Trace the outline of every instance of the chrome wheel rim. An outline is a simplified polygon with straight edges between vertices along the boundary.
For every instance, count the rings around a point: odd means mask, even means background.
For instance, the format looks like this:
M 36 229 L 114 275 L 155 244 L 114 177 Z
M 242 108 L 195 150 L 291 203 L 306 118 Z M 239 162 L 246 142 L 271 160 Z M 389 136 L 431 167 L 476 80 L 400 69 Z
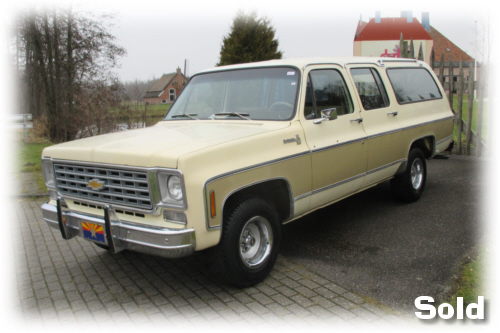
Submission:
M 413 189 L 418 190 L 421 188 L 423 182 L 424 174 L 424 169 L 422 160 L 418 159 L 415 159 L 412 164 L 411 169 L 411 180 Z
M 273 235 L 271 226 L 268 220 L 261 216 L 256 216 L 247 221 L 241 232 L 239 245 L 240 256 L 245 266 L 249 268 L 255 269 L 261 266 L 268 258 L 270 256 L 273 242 Z

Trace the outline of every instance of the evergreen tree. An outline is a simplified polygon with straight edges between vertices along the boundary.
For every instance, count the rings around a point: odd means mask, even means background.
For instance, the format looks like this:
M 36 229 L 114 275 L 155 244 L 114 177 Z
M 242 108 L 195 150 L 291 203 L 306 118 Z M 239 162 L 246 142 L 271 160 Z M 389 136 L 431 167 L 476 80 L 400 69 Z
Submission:
M 268 60 L 282 58 L 282 52 L 278 50 L 278 40 L 274 39 L 275 35 L 275 30 L 271 25 L 269 20 L 265 17 L 257 18 L 257 14 L 253 12 L 247 15 L 243 12 L 239 12 L 233 21 L 230 34 L 223 38 L 223 43 L 220 53 L 220 59 L 217 66 Z

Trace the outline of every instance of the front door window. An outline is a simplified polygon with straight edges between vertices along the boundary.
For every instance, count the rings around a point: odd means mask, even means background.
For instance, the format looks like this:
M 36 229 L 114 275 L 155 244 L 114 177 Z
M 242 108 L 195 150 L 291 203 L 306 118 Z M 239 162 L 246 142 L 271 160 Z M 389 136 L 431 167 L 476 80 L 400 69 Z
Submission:
M 308 77 L 306 92 L 306 98 L 304 111 L 306 119 L 310 119 L 321 118 L 321 112 L 322 110 L 335 108 L 339 116 L 352 113 L 354 112 L 353 104 L 348 92 L 345 82 L 339 72 L 335 70 L 325 69 L 311 71 Z

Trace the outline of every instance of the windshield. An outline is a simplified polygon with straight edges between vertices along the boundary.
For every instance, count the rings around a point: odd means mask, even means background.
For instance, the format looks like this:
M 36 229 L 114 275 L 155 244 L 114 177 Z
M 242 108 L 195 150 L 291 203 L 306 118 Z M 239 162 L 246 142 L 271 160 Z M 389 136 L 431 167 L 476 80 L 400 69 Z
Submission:
M 198 119 L 283 120 L 291 119 L 294 114 L 298 86 L 299 74 L 295 68 L 287 67 L 278 67 L 276 68 L 260 68 L 217 72 L 198 75 L 191 79 L 167 114 L 165 120 L 189 119 L 194 120 Z

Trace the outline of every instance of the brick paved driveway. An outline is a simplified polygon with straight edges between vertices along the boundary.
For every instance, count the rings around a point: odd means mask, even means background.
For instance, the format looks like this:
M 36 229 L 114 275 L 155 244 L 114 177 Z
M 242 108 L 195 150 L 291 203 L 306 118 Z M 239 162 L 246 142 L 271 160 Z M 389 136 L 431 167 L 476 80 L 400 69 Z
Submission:
M 209 325 L 215 327 L 222 325 L 273 325 L 322 324 L 361 325 L 365 324 L 383 326 L 407 322 L 397 312 L 383 309 L 348 291 L 337 284 L 281 257 L 270 275 L 264 282 L 253 288 L 237 289 L 218 282 L 210 272 L 206 259 L 207 254 L 202 253 L 186 258 L 174 260 L 128 252 L 113 255 L 78 237 L 69 241 L 63 240 L 57 230 L 48 227 L 42 219 L 40 206 L 47 198 L 32 199 L 18 198 L 13 200 L 16 224 L 13 232 L 20 236 L 13 242 L 15 255 L 18 299 L 14 302 L 27 322 L 38 322 L 49 323 L 70 322 L 85 323 L 90 322 L 123 325 L 150 323 L 166 323 L 174 325 Z

